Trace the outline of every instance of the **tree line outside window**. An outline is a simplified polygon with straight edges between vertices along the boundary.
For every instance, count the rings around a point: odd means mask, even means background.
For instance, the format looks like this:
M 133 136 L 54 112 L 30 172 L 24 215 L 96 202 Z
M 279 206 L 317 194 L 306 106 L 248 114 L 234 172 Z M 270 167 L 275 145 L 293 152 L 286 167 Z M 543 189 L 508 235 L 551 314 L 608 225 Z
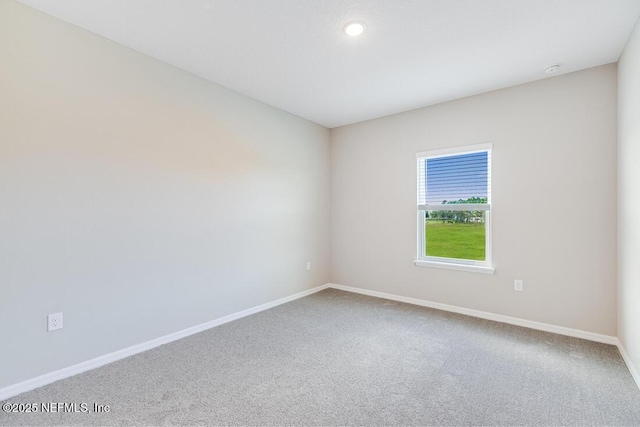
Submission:
M 436 222 L 447 223 L 483 224 L 485 220 L 485 211 L 425 211 L 425 220 L 431 220 Z M 442 204 L 487 204 L 487 197 L 470 197 L 470 198 L 451 201 L 443 200 Z

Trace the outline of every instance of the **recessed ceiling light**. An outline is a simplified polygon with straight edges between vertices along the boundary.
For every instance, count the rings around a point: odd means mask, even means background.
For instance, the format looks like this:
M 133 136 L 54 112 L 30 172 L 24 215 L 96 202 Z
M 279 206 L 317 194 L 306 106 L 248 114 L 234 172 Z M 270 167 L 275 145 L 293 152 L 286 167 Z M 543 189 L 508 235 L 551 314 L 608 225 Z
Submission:
M 366 27 L 363 23 L 357 22 L 351 22 L 347 24 L 346 24 L 343 29 L 346 34 L 353 37 L 360 35 L 364 32 Z
M 554 65 L 547 66 L 544 70 L 545 73 L 548 74 L 553 74 L 559 71 L 560 67 L 560 65 L 558 64 L 552 64 Z

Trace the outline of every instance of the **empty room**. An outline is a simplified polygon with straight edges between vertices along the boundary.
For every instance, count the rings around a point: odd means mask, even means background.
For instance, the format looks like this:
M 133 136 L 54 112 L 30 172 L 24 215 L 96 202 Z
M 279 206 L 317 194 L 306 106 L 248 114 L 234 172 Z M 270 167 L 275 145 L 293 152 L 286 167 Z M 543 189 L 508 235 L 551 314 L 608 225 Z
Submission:
M 0 426 L 164 425 L 473 426 L 640 426 L 640 57 L 640 0 L 0 0 Z

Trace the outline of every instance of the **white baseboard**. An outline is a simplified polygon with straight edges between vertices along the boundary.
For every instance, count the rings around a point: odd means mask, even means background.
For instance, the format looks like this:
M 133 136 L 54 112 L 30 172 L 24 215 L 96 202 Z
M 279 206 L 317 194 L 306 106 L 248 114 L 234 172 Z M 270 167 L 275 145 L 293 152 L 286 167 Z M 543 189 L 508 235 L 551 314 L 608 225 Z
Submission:
M 529 328 L 593 341 L 613 345 L 617 345 L 618 341 L 616 337 L 554 325 L 482 311 L 450 305 L 424 300 L 353 287 L 334 284 L 329 284 L 328 287 L 336 289 L 390 300 L 412 304 L 465 315 Z
M 627 367 L 631 374 L 638 388 L 640 389 L 640 375 L 627 353 L 622 344 L 618 339 L 617 346 Z
M 43 386 L 119 360 L 151 349 L 209 329 L 277 306 L 312 294 L 328 288 L 329 284 L 326 284 L 248 309 L 179 331 L 145 342 L 98 357 L 52 372 L 0 389 L 0 402 L 23 393 Z
M 471 309 L 407 297 L 359 288 L 334 284 L 328 284 L 328 287 L 341 290 L 406 303 L 462 314 L 470 316 L 534 329 L 588 340 L 617 346 L 618 349 L 628 369 L 638 388 L 640 389 L 640 374 L 632 362 L 621 343 L 617 337 L 605 335 L 528 320 Z
M 471 309 L 391 294 L 335 284 L 326 284 L 226 316 L 117 351 L 101 356 L 0 389 L 0 401 L 4 400 L 34 389 L 122 359 L 209 329 L 277 306 L 309 295 L 330 288 L 401 302 L 452 312 L 480 318 L 559 334 L 617 346 L 636 384 L 640 389 L 640 376 L 622 345 L 616 337 L 610 336 L 512 317 Z

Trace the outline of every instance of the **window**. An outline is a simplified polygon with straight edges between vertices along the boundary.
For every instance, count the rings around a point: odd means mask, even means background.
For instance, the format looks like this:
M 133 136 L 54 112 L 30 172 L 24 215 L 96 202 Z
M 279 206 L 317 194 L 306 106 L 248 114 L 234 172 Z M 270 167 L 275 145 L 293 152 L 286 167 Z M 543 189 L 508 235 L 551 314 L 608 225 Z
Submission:
M 417 187 L 418 249 L 415 265 L 437 267 L 493 274 L 494 270 L 491 264 L 491 143 L 458 148 L 416 153 L 418 183 Z

